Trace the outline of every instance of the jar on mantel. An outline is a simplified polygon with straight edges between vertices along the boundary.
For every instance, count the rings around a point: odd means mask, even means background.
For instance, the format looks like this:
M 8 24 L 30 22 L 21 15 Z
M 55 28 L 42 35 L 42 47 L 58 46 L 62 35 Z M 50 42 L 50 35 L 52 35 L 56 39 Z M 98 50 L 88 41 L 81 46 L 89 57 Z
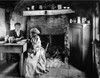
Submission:
M 51 6 L 52 11 L 53 10 L 55 9 L 55 5 L 53 3 Z
M 43 6 L 43 10 L 47 10 L 47 7 L 45 3 Z
M 77 23 L 76 19 L 75 17 L 72 21 L 72 23 Z
M 58 9 L 62 9 L 62 5 L 60 4 L 58 4 L 57 7 Z
M 43 6 L 41 5 L 39 5 L 39 10 L 43 10 Z

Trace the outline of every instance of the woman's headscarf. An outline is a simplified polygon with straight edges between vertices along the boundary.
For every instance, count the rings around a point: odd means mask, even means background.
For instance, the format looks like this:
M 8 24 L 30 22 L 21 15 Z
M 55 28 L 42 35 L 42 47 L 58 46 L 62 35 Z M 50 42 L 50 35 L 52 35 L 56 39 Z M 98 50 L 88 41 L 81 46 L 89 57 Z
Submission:
M 32 28 L 31 30 L 30 28 L 30 33 L 40 34 L 40 31 L 36 28 Z

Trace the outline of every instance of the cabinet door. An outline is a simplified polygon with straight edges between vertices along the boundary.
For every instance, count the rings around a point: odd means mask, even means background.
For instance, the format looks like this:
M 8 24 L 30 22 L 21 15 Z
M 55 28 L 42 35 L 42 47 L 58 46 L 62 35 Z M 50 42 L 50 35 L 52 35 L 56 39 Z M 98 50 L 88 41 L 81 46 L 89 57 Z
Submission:
M 70 27 L 70 57 L 69 62 L 74 66 L 79 69 L 82 69 L 82 28 L 74 27 Z

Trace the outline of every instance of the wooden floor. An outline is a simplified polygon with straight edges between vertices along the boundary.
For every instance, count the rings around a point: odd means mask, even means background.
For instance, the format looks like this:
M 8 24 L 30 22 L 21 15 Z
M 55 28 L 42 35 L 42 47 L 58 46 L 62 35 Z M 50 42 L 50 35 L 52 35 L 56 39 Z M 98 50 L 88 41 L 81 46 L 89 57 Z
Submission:
M 84 73 L 82 72 L 70 65 L 66 65 L 64 66 L 63 66 L 59 68 L 49 68 L 49 73 L 45 74 L 39 78 L 86 78 Z
M 48 68 L 49 72 L 46 74 L 41 75 L 39 78 L 86 78 L 84 73 L 73 67 L 74 66 L 69 65 L 65 64 L 67 65 L 64 65 L 59 68 Z M 18 71 L 19 71 L 18 68 L 18 63 L 12 63 L 8 64 L 6 63 L 2 63 L 4 64 L 0 64 L 0 78 L 22 78 L 24 77 L 20 77 Z

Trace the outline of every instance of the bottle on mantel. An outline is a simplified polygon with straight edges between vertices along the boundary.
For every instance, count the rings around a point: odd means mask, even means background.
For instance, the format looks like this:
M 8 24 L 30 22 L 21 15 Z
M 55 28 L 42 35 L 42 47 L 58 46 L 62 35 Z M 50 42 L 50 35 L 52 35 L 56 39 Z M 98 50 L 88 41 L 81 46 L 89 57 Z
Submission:
M 51 10 L 54 10 L 55 8 L 55 4 L 52 4 L 51 6 Z
M 47 8 L 46 3 L 45 5 L 44 3 L 43 10 L 47 10 Z

